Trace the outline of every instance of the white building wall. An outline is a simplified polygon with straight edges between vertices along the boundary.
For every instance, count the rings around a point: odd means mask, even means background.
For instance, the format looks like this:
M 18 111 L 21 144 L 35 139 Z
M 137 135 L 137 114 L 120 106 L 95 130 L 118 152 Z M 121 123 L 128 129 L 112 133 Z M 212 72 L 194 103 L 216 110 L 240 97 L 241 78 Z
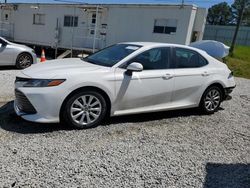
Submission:
M 70 48 L 73 46 L 74 48 L 89 47 L 93 44 L 93 39 L 94 35 L 90 33 L 91 28 L 94 29 L 94 25 L 90 23 L 93 13 L 95 13 L 95 8 L 89 9 L 86 11 L 83 9 L 76 6 L 65 6 L 56 5 L 58 6 L 48 5 L 40 5 L 39 8 L 35 9 L 36 5 L 32 6 L 28 5 L 19 5 L 17 11 L 14 11 L 14 21 L 15 19 L 14 28 L 14 40 L 18 42 L 23 42 L 41 45 L 50 46 L 56 46 L 56 33 L 57 19 L 59 23 L 59 34 L 60 38 L 59 47 Z M 64 15 L 78 16 L 78 27 L 64 27 Z M 45 25 L 37 25 L 33 24 L 33 14 L 45 14 Z M 100 24 L 106 19 L 104 15 L 99 17 L 98 23 Z M 98 43 L 97 42 L 97 47 L 100 47 Z M 104 14 L 106 14 L 104 9 Z
M 103 5 L 99 7 L 97 19 L 98 24 L 96 48 L 101 48 L 118 42 L 131 41 L 142 41 L 163 42 L 183 44 L 189 44 L 192 36 L 192 31 L 204 27 L 204 22 L 200 21 L 206 19 L 199 12 L 195 6 L 190 5 L 186 5 L 183 7 L 176 5 Z M 93 46 L 94 36 L 93 31 L 96 25 L 91 23 L 92 16 L 96 11 L 96 5 L 78 5 L 32 4 L 17 4 L 17 9 L 11 11 L 11 19 L 13 22 L 13 40 L 17 42 L 26 43 L 37 45 L 50 46 L 55 47 L 56 43 L 56 33 L 57 19 L 59 23 L 59 40 L 58 47 L 65 48 L 69 48 L 73 47 L 73 49 L 92 48 Z M 154 28 L 155 19 L 177 19 L 177 28 L 176 33 L 169 34 L 155 33 L 153 32 Z M 64 15 L 78 16 L 78 27 L 64 27 Z M 33 14 L 45 14 L 45 25 L 33 25 Z M 197 15 L 202 18 L 197 19 Z M 99 33 L 107 33 L 102 35 Z M 4 11 L 0 9 L 1 13 Z
M 180 8 L 180 6 L 176 6 L 156 7 L 153 6 L 149 7 L 134 7 L 136 8 L 128 7 L 130 8 L 124 7 L 113 7 L 109 8 L 108 15 L 108 21 L 107 44 L 108 45 L 118 42 L 127 41 L 144 41 L 163 42 L 183 44 L 189 44 L 195 16 L 194 10 L 192 10 L 192 6 L 185 6 L 184 8 Z M 154 23 L 155 19 L 163 19 L 161 18 L 172 19 L 177 19 L 177 30 L 175 34 L 163 34 L 153 33 Z
M 54 39 L 54 35 L 53 37 L 55 27 L 56 25 L 56 19 L 50 19 L 47 15 L 49 12 L 51 18 L 55 17 L 56 16 L 53 7 L 41 7 L 38 9 L 33 9 L 29 7 L 31 6 L 22 5 L 17 7 L 19 8 L 14 12 L 14 40 L 18 42 L 36 43 L 42 45 L 47 45 L 45 44 L 53 45 Z M 46 14 L 45 19 L 45 25 L 34 25 L 33 22 L 33 14 L 38 14 L 36 13 L 42 14 Z M 58 11 L 57 9 L 57 15 L 59 12 Z
M 197 9 L 198 8 L 193 7 L 189 16 L 188 22 L 187 25 L 186 40 L 184 44 L 188 45 L 189 44 L 190 44 L 193 31 L 193 28 L 195 20 Z
M 207 15 L 208 12 L 207 9 L 203 8 L 198 8 L 197 11 L 195 19 L 195 21 L 193 29 L 194 32 L 197 32 L 197 40 L 202 40 L 203 38 L 205 27 Z
M 13 22 L 13 10 L 12 8 L 9 8 L 5 9 L 0 9 L 0 36 L 2 36 L 8 38 L 13 38 L 14 32 L 14 25 L 12 24 Z

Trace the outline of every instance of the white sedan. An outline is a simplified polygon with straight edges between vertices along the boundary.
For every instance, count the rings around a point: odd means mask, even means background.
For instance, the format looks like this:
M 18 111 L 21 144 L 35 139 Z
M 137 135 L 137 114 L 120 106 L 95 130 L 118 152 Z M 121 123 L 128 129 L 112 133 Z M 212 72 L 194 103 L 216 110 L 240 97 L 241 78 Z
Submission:
M 16 113 L 26 120 L 35 122 L 48 123 L 65 122 L 70 125 L 80 129 L 98 126 L 106 116 L 113 116 L 171 110 L 198 107 L 202 112 L 209 113 L 214 113 L 219 109 L 221 102 L 227 99 L 235 86 L 235 83 L 233 75 L 226 65 L 210 56 L 205 52 L 196 48 L 181 45 L 158 43 L 132 42 L 134 43 L 120 43 L 104 49 L 83 59 L 74 58 L 70 59 L 56 60 L 49 61 L 43 64 L 34 65 L 22 71 L 15 81 L 15 90 L 16 98 L 14 104 Z
M 15 66 L 19 69 L 23 69 L 28 67 L 36 63 L 37 59 L 37 57 L 34 50 L 24 45 L 13 43 L 1 37 L 0 38 L 0 66 Z

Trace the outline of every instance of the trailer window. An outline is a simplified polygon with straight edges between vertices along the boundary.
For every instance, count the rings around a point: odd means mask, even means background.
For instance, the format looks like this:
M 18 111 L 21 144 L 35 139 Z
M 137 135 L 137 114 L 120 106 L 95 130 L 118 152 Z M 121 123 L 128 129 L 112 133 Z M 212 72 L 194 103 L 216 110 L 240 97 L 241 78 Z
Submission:
M 92 24 L 94 24 L 96 23 L 96 14 L 92 14 L 92 22 L 91 20 Z
M 175 19 L 155 19 L 154 24 L 154 31 L 152 32 L 157 33 L 168 34 L 172 34 L 176 33 L 177 29 L 177 20 Z
M 36 25 L 45 25 L 45 14 L 33 14 L 33 24 Z
M 64 16 L 64 27 L 78 27 L 78 16 Z
M 9 15 L 7 14 L 5 14 L 5 21 L 8 21 L 9 17 Z

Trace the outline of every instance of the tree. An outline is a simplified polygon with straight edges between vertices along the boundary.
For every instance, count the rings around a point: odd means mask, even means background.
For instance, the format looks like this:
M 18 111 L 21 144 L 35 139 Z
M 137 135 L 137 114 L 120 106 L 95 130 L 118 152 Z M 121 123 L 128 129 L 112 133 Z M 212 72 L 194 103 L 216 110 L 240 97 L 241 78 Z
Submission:
M 238 33 L 243 17 L 247 15 L 248 14 L 244 14 L 246 9 L 248 9 L 250 5 L 250 0 L 235 0 L 233 6 L 232 4 L 234 16 L 236 20 L 236 27 L 232 42 L 230 49 L 230 54 L 232 57 L 234 49 Z M 248 12 L 247 10 L 246 12 Z
M 233 19 L 231 19 L 235 22 L 233 23 L 237 23 L 237 18 L 238 20 L 242 1 L 243 0 L 235 0 L 231 7 L 232 7 L 232 9 Z M 242 21 L 242 25 L 249 25 L 250 23 L 250 1 L 248 0 L 246 0 L 245 7 L 243 12 Z
M 210 8 L 208 10 L 207 22 L 212 25 L 225 25 L 229 24 L 232 18 L 232 10 L 230 6 L 229 6 L 227 2 L 224 2 L 214 5 Z

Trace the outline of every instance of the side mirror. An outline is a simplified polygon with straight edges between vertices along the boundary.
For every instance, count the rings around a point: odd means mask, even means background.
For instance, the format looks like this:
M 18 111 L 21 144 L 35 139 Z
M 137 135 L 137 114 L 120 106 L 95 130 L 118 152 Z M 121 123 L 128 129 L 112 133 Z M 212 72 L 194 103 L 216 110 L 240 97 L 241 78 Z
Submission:
M 134 62 L 130 64 L 127 66 L 127 71 L 134 72 L 141 72 L 143 69 L 143 67 L 141 63 Z

